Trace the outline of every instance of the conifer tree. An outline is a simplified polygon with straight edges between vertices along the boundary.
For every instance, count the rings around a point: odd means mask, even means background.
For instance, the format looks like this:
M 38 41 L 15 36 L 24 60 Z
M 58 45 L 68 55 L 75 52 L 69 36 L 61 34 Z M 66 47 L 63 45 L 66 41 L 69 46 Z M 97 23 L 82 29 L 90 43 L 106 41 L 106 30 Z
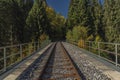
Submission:
M 0 28 L 1 35 L 0 33 L 1 38 L 0 42 L 1 42 L 0 44 L 4 43 L 2 44 L 7 43 L 4 45 L 11 45 L 9 44 L 13 45 L 11 44 L 15 43 L 13 44 L 22 43 L 24 42 L 24 33 L 25 29 L 24 28 L 26 24 L 26 18 L 30 9 L 32 6 L 33 2 L 30 2 L 30 0 L 21 0 L 19 1 L 23 1 L 24 2 L 21 2 L 20 2 L 17 0 L 1 0 L 0 3 L 0 24 L 1 30 Z M 28 2 L 26 2 L 26 4 L 24 3 L 22 3 L 25 2 L 25 1 L 29 1 L 29 5 L 28 6 Z M 3 34 L 5 34 L 4 37 L 5 38 L 1 37 L 4 35 Z M 24 8 L 23 6 L 24 4 Z M 21 36 L 22 34 L 23 36 Z M 29 10 L 28 8 L 29 7 Z
M 114 25 L 116 33 L 117 38 L 116 38 L 115 42 L 120 43 L 120 0 L 116 0 L 115 3 L 115 12 L 116 18 L 113 25 Z
M 38 41 L 38 39 L 42 33 L 47 29 L 45 29 L 46 27 L 46 23 L 45 19 L 46 15 L 45 10 L 45 5 L 44 1 L 40 0 L 35 0 L 32 8 L 30 12 L 29 11 L 29 15 L 26 21 L 27 23 L 27 25 L 29 28 L 31 35 L 30 35 L 33 40 L 34 38 L 34 41 Z
M 105 33 L 106 40 L 109 42 L 119 42 L 120 41 L 120 37 L 119 32 L 120 34 L 119 23 L 119 7 L 118 9 L 119 6 L 118 5 L 119 1 L 115 0 L 105 0 L 104 7 L 104 19 Z
M 87 27 L 89 22 L 88 17 L 89 19 L 89 14 L 88 10 L 89 0 L 71 0 L 71 3 L 69 8 L 68 17 L 67 23 L 68 27 L 72 28 L 73 26 L 77 25 L 86 26 Z
M 92 18 L 91 16 L 92 20 L 93 21 L 90 21 L 94 23 L 90 26 L 95 26 L 93 27 L 94 31 L 93 35 L 97 37 L 98 36 L 102 38 L 103 40 L 104 38 L 104 29 L 102 23 L 103 13 L 102 8 L 102 4 L 98 1 L 100 0 L 91 0 L 91 5 L 90 3 L 91 7 L 90 10 L 91 14 Z
M 68 16 L 67 25 L 68 29 L 72 29 L 73 27 L 77 25 L 87 27 L 89 28 L 88 34 L 90 35 L 94 33 L 94 26 L 93 19 L 91 13 L 91 5 L 92 7 L 91 2 L 90 0 L 72 0 L 69 8 Z

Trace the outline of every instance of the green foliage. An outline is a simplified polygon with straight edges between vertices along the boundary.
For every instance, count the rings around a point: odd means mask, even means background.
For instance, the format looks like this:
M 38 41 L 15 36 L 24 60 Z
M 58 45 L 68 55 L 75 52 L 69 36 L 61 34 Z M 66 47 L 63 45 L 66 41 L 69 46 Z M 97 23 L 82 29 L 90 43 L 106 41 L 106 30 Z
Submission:
M 24 34 L 25 20 L 28 12 L 32 6 L 33 3 L 28 3 L 32 5 L 31 6 L 27 4 L 28 5 L 24 4 L 25 7 L 21 7 L 19 4 L 23 4 L 19 2 L 19 3 L 16 1 L 18 0 L 1 0 L 0 3 L 0 28 L 1 26 L 0 30 L 1 34 L 0 32 L 0 44 L 1 46 L 6 45 L 20 43 L 24 42 L 24 37 L 22 36 L 20 36 Z M 4 35 L 4 39 L 3 37 Z
M 68 16 L 67 25 L 68 29 L 72 29 L 75 25 L 88 26 L 89 25 L 88 22 L 88 18 L 90 17 L 88 13 L 88 5 L 87 5 L 89 2 L 89 0 L 72 0 L 69 8 Z
M 68 16 L 68 20 L 66 21 L 67 27 L 68 29 L 72 29 L 74 26 L 78 25 L 83 26 L 88 28 L 88 33 L 87 31 L 88 36 L 94 35 L 93 36 L 99 35 L 103 37 L 104 39 L 104 32 L 102 24 L 102 6 L 99 2 L 98 0 L 72 0 L 69 8 Z M 93 37 L 93 41 L 95 38 L 96 37 Z
M 98 1 L 100 0 L 72 0 L 69 7 L 68 18 L 66 22 L 67 28 L 67 29 L 71 29 L 71 31 L 74 27 L 74 26 L 78 25 L 86 27 L 89 29 L 87 33 L 89 37 L 88 36 L 88 40 L 92 40 L 96 41 L 99 35 L 99 41 L 103 41 L 104 39 L 104 41 L 113 42 L 120 42 L 120 27 L 119 29 L 120 23 L 120 13 L 119 15 L 120 11 L 120 1 L 118 0 L 105 0 L 103 5 Z M 76 36 L 73 38 L 77 38 Z M 76 30 L 75 33 L 73 34 L 76 34 Z
M 65 19 L 64 17 L 57 13 L 50 7 L 46 7 L 46 12 L 49 23 L 49 27 L 50 31 L 49 29 L 49 35 L 52 40 L 57 40 L 64 39 L 64 37 L 66 33 L 66 29 L 64 25 L 66 20 Z
M 80 39 L 85 40 L 87 39 L 87 36 L 88 28 L 81 26 L 75 26 L 72 30 L 72 31 L 69 30 L 66 35 L 66 39 L 69 41 L 78 42 Z
M 95 39 L 95 42 L 102 42 L 102 39 L 98 34 Z
M 72 41 L 72 32 L 73 31 L 69 30 L 68 31 L 66 34 L 66 40 L 68 41 Z
M 75 43 L 76 42 L 78 41 L 80 36 L 79 32 L 78 27 L 74 27 L 72 31 L 72 35 L 73 33 L 72 37 Z
M 90 13 L 92 17 L 91 16 L 92 20 L 91 22 L 94 23 L 90 26 L 94 26 L 93 29 L 94 29 L 92 35 L 96 36 L 99 35 L 103 40 L 104 38 L 104 30 L 102 22 L 103 15 L 102 8 L 102 4 L 100 4 L 98 0 L 91 0 L 92 6 L 90 6 Z
M 33 41 L 39 41 L 39 37 L 44 33 L 48 35 L 53 41 L 55 39 L 60 40 L 61 38 L 64 39 L 65 37 L 66 31 L 66 27 L 64 26 L 65 22 L 66 21 L 64 17 L 54 11 L 52 8 L 48 7 L 45 0 L 44 1 L 40 0 L 34 0 L 34 3 L 33 0 L 1 0 L 0 3 L 0 46 L 7 45 L 11 45 L 15 44 L 28 42 Z
M 46 29 L 47 25 L 46 24 L 46 15 L 44 1 L 36 0 L 35 1 L 31 10 L 29 13 L 29 14 L 26 21 L 27 25 L 27 27 L 28 27 L 30 32 L 31 32 L 30 38 L 31 40 L 34 39 L 34 41 L 38 41 L 39 36 L 44 32 L 46 32 L 47 27 Z
M 87 41 L 93 41 L 94 40 L 94 36 L 93 35 L 89 35 L 91 36 L 88 36 Z
M 120 14 L 119 16 L 120 9 L 120 5 L 117 4 L 120 4 L 120 1 L 118 0 L 105 0 L 104 7 L 104 18 L 103 18 L 105 29 L 105 33 L 106 41 L 111 42 L 120 42 L 120 27 L 119 29 L 120 23 Z

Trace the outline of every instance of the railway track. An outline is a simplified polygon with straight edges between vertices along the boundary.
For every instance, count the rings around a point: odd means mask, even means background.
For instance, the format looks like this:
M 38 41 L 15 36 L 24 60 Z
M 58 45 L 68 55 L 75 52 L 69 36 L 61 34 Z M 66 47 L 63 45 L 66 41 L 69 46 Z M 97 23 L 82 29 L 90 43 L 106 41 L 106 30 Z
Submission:
M 74 66 L 72 61 L 68 55 L 68 54 L 65 49 L 63 45 L 61 44 L 63 43 L 57 42 L 59 43 L 54 43 L 44 54 L 44 56 L 37 60 L 31 67 L 32 68 L 30 68 L 23 73 L 25 74 L 22 74 L 19 78 L 19 80 L 81 80 L 81 78 L 79 74 Z

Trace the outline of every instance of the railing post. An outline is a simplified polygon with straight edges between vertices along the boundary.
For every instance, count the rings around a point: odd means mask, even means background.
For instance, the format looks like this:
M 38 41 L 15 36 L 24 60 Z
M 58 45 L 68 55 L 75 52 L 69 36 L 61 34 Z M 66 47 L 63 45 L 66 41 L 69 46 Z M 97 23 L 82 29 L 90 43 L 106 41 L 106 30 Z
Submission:
M 83 39 L 83 47 L 85 50 L 85 41 Z
M 115 56 L 116 60 L 116 67 L 118 64 L 118 59 L 117 48 L 117 44 L 115 44 L 115 52 L 116 58 Z
M 100 42 L 98 42 L 98 54 L 100 57 Z
M 40 41 L 39 43 L 39 50 L 41 48 Z
M 36 42 L 34 42 L 34 53 L 36 50 Z
M 29 54 L 31 54 L 30 48 L 31 50 L 30 45 L 32 43 L 28 43 L 29 47 L 28 50 L 29 48 Z
M 6 71 L 6 66 L 7 68 L 6 61 L 6 48 L 4 48 L 4 71 Z
M 36 50 L 39 50 L 39 40 L 38 43 L 38 49 Z
M 33 54 L 34 50 L 34 44 L 35 43 L 31 42 L 31 51 Z
M 88 48 L 89 46 L 89 52 L 90 50 L 90 42 L 87 43 L 89 43 Z
M 22 44 L 20 44 L 20 55 L 22 61 Z

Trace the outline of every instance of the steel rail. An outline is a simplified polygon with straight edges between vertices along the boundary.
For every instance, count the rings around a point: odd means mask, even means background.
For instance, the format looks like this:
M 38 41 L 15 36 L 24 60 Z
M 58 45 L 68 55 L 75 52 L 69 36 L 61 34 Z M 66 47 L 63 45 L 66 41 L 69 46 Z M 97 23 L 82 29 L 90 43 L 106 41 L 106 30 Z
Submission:
M 71 64 L 73 67 L 76 74 L 77 78 L 76 80 L 81 80 L 81 78 L 76 68 L 75 67 L 75 66 L 72 61 L 69 55 L 68 54 L 68 53 L 62 43 L 61 42 L 61 47 L 66 57 L 68 58 L 71 63 Z
M 57 45 L 58 44 L 59 46 L 59 48 L 61 52 L 60 55 L 62 52 L 63 56 L 62 54 L 63 57 L 58 56 L 58 57 L 53 56 L 58 53 L 54 53 L 59 49 L 57 48 L 57 50 L 55 46 L 54 48 L 51 55 L 50 55 L 48 60 L 41 74 L 37 80 L 53 80 L 60 79 L 69 78 L 73 77 L 74 79 L 75 80 L 81 80 L 81 78 L 72 61 L 70 57 L 69 57 L 67 52 L 62 44 L 63 43 L 58 43 L 56 44 L 57 47 Z M 55 70 L 59 70 L 60 68 L 62 72 L 63 70 L 63 73 L 54 73 Z M 51 62 L 53 63 L 49 62 L 53 59 L 55 60 L 56 59 L 59 61 L 57 62 Z M 45 71 L 49 69 L 52 69 L 54 71 L 52 72 L 47 72 Z M 51 77 L 46 78 L 45 75 L 51 75 Z M 64 73 L 64 69 L 66 71 L 67 69 L 68 73 Z M 61 63 L 65 63 L 64 62 L 67 64 L 63 64 L 60 66 Z M 64 60 L 62 62 L 59 60 Z M 69 71 L 73 71 L 71 72 L 69 74 Z M 59 76 L 60 77 L 55 77 L 55 76 Z M 52 77 L 53 74 L 54 77 Z M 50 63 L 52 64 L 49 64 Z

